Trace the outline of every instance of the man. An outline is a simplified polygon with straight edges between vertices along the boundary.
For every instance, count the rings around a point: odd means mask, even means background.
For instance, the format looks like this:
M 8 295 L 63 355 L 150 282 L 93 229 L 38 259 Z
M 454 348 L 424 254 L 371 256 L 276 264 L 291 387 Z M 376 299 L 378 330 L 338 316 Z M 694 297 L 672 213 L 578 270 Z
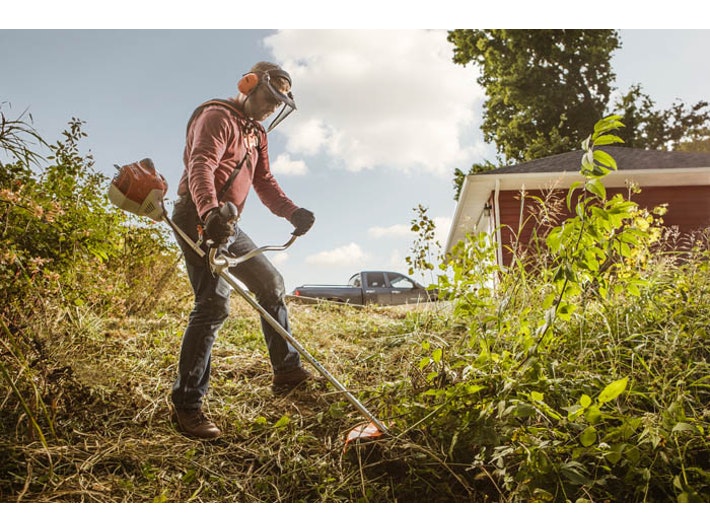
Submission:
M 280 105 L 281 110 L 269 127 L 269 131 L 295 109 L 289 74 L 273 63 L 259 62 L 238 82 L 239 94 L 233 99 L 209 102 L 197 108 L 188 125 L 183 159 L 185 168 L 179 186 L 173 214 L 173 222 L 194 240 L 198 240 L 198 226 L 203 226 L 204 238 L 225 246 L 231 255 L 240 256 L 257 247 L 233 220 L 227 220 L 220 212 L 220 205 L 230 201 L 242 213 L 249 190 L 253 187 L 260 199 L 274 214 L 290 221 L 295 228 L 293 235 L 304 235 L 314 223 L 314 213 L 297 206 L 287 197 L 270 171 L 267 132 L 259 122 L 268 119 Z M 172 389 L 173 417 L 184 434 L 209 440 L 218 437 L 221 430 L 202 412 L 202 402 L 209 383 L 211 351 L 218 330 L 229 315 L 229 286 L 221 277 L 213 275 L 207 263 L 177 237 L 184 252 L 188 274 L 196 300 L 182 341 L 177 379 Z M 259 255 L 230 269 L 231 273 L 246 285 L 263 308 L 290 332 L 287 309 L 284 300 L 285 290 L 282 277 L 265 256 Z M 288 390 L 313 376 L 302 367 L 298 352 L 262 318 L 262 328 L 272 365 L 274 391 Z

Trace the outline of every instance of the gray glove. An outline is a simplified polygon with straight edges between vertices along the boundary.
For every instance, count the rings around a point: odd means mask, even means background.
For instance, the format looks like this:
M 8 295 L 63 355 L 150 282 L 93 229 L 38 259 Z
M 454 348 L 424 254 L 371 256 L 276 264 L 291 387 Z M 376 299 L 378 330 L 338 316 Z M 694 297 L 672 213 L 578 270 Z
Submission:
M 204 230 L 207 239 L 211 240 L 217 245 L 225 243 L 230 236 L 234 234 L 233 219 L 225 215 L 222 211 L 225 209 L 214 208 L 209 211 L 205 219 Z
M 293 214 L 290 219 L 290 222 L 294 225 L 295 229 L 291 234 L 295 236 L 301 236 L 307 232 L 313 226 L 315 219 L 314 213 L 304 208 L 298 208 Z

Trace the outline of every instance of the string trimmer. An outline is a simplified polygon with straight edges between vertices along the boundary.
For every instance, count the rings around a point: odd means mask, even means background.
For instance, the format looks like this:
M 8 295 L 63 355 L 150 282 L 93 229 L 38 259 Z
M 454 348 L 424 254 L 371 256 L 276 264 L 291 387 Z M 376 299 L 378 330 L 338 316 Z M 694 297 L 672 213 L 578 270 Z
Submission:
M 229 269 L 258 255 L 268 251 L 283 251 L 292 245 L 298 237 L 293 236 L 283 245 L 271 245 L 260 247 L 244 255 L 238 257 L 230 255 L 224 250 L 206 241 L 209 251 L 205 252 L 199 242 L 195 242 L 178 227 L 169 217 L 164 206 L 164 197 L 167 191 L 167 183 L 163 176 L 157 172 L 151 159 L 144 159 L 139 162 L 117 167 L 118 173 L 111 182 L 108 195 L 111 202 L 122 210 L 158 221 L 165 221 L 181 239 L 201 258 L 207 257 L 213 272 L 218 275 L 271 325 L 276 332 L 289 343 L 333 386 L 367 419 L 368 423 L 358 425 L 349 431 L 345 440 L 346 446 L 351 442 L 375 439 L 388 433 L 386 427 L 314 357 L 257 302 L 238 282 Z M 235 206 L 227 202 L 222 208 L 222 215 L 228 219 L 231 213 L 236 213 Z

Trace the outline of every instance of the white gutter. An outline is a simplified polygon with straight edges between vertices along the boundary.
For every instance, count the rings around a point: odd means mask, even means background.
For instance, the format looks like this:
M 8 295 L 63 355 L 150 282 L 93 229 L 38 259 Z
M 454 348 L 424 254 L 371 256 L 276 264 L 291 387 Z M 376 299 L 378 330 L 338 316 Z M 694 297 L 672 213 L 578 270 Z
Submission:
M 500 188 L 500 179 L 495 179 L 494 199 L 495 223 L 497 256 L 498 264 L 501 265 L 503 264 L 503 256 L 501 231 L 500 214 L 499 196 Z
M 498 195 L 500 190 L 520 190 L 524 185 L 527 190 L 554 188 L 568 188 L 572 183 L 583 180 L 583 176 L 576 172 L 557 171 L 551 172 L 500 174 L 478 174 L 467 176 L 464 182 L 456 208 L 447 240 L 446 249 L 450 250 L 465 234 L 474 228 L 473 217 L 480 220 L 479 212 L 466 216 L 466 201 L 473 190 L 482 202 L 486 185 L 490 192 L 495 192 L 496 228 L 500 226 Z M 710 168 L 706 167 L 691 168 L 643 169 L 614 171 L 604 177 L 604 183 L 607 188 L 627 187 L 629 182 L 637 183 L 641 188 L 667 186 L 710 186 Z
M 451 250 L 454 245 L 461 239 L 456 238 L 456 242 L 452 241 L 456 232 L 455 228 L 453 224 L 460 218 L 464 209 L 464 202 L 463 200 L 466 196 L 470 181 L 468 177 L 463 180 L 463 185 L 461 189 L 452 220 L 452 224 L 449 231 L 445 248 L 447 252 Z

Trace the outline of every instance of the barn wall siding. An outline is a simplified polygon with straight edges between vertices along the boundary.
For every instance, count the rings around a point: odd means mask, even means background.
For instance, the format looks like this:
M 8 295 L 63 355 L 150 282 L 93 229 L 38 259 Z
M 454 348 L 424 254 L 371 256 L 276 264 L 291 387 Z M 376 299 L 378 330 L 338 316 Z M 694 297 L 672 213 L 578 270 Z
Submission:
M 500 236 L 503 249 L 503 263 L 509 265 L 512 255 L 511 248 L 518 246 L 528 247 L 534 231 L 540 232 L 540 226 L 533 220 L 540 215 L 540 203 L 533 198 L 544 198 L 546 207 L 553 211 L 561 212 L 557 224 L 569 215 L 564 204 L 567 190 L 553 191 L 532 190 L 526 192 L 521 225 L 521 191 L 502 190 L 499 194 Z M 683 235 L 710 226 L 710 186 L 702 186 L 688 186 L 648 187 L 630 198 L 642 207 L 650 209 L 662 204 L 668 204 L 668 211 L 663 217 L 664 225 L 668 227 L 676 226 Z M 628 190 L 624 188 L 606 188 L 608 198 L 618 193 L 628 198 Z M 491 195 L 491 204 L 495 204 Z

